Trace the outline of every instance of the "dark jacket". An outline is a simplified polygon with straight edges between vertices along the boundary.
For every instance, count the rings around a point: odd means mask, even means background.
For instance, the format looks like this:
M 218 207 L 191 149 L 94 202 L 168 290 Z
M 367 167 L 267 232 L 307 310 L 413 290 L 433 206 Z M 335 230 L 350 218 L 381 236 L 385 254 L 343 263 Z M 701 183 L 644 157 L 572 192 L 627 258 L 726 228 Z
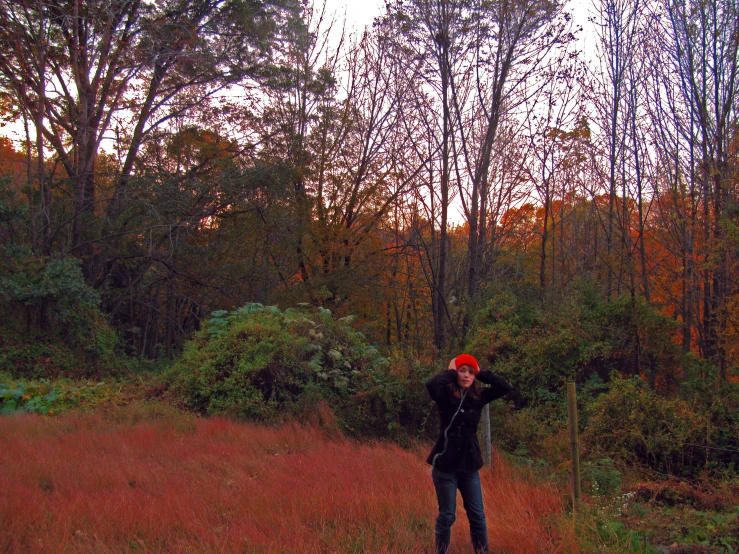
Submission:
M 501 397 L 513 388 L 497 375 L 489 371 L 480 371 L 476 379 L 491 386 L 480 389 L 480 397 L 475 399 L 469 391 L 447 434 L 448 442 L 446 450 L 444 450 L 444 432 L 460 404 L 461 396 L 456 398 L 450 385 L 457 381 L 457 371 L 447 370 L 434 376 L 426 382 L 426 387 L 431 397 L 438 406 L 440 417 L 440 435 L 426 461 L 438 469 L 447 473 L 477 471 L 484 465 L 476 433 L 483 406 L 491 401 Z M 443 452 L 437 459 L 434 465 L 433 460 L 436 454 Z

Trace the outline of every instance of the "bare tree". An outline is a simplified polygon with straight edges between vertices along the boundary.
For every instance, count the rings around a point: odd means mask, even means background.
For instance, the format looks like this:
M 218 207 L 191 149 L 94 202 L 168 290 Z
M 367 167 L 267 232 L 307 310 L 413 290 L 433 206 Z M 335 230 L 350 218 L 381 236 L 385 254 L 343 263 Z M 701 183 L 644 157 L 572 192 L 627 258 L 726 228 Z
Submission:
M 529 145 L 523 167 L 538 196 L 543 208 L 540 250 L 539 285 L 543 291 L 547 285 L 546 275 L 549 234 L 555 231 L 556 224 L 552 205 L 558 191 L 562 200 L 560 209 L 564 211 L 564 203 L 568 194 L 575 190 L 576 183 L 572 182 L 569 167 L 578 163 L 578 146 L 584 134 L 588 132 L 579 81 L 582 77 L 583 69 L 579 61 L 568 56 L 562 56 L 550 66 L 551 75 L 544 87 L 532 98 L 535 108 L 526 119 L 526 134 Z M 557 275 L 553 267 L 551 273 L 552 285 Z M 559 223 L 562 227 L 564 217 L 562 212 Z M 552 264 L 554 264 L 554 246 L 552 245 Z
M 437 141 L 439 149 L 438 190 L 438 221 L 434 207 L 437 192 L 429 179 L 432 220 L 438 226 L 438 240 L 433 241 L 435 250 L 431 273 L 432 299 L 432 310 L 434 325 L 434 345 L 439 349 L 444 347 L 446 340 L 446 322 L 449 317 L 447 301 L 448 227 L 448 212 L 451 199 L 450 183 L 452 164 L 452 143 L 453 123 L 452 90 L 453 74 L 468 50 L 469 11 L 467 3 L 444 0 L 414 0 L 410 2 L 399 2 L 388 5 L 388 19 L 397 30 L 396 49 L 398 55 L 412 72 L 410 79 L 414 81 L 420 80 L 435 97 L 433 102 L 427 102 L 425 98 L 416 102 L 417 107 L 432 107 L 431 118 L 438 118 L 438 126 L 427 117 L 426 124 L 432 136 L 436 135 L 434 128 L 438 129 Z M 434 170 L 429 166 L 429 177 L 433 178 Z M 421 97 L 426 94 L 418 90 Z M 432 147 L 429 154 L 437 150 Z
M 598 63 L 593 69 L 591 86 L 594 93 L 590 99 L 595 108 L 594 112 L 597 134 L 601 139 L 601 162 L 596 167 L 608 198 L 608 208 L 604 223 L 606 251 L 603 257 L 606 269 L 606 296 L 618 293 L 623 283 L 623 266 L 631 259 L 625 242 L 630 238 L 629 191 L 631 176 L 630 152 L 628 140 L 633 134 L 630 130 L 635 117 L 635 96 L 630 96 L 639 84 L 629 79 L 634 76 L 633 67 L 640 62 L 637 56 L 644 9 L 642 0 L 601 0 L 594 3 L 596 14 L 591 20 L 596 26 L 597 32 Z M 617 250 L 615 245 L 620 238 L 621 248 Z M 619 201 L 619 188 L 622 196 Z
M 472 45 L 465 61 L 469 64 L 468 70 L 453 73 L 471 83 L 466 88 L 459 80 L 452 82 L 454 106 L 457 123 L 454 134 L 460 143 L 460 163 L 463 175 L 458 182 L 464 211 L 469 227 L 467 293 L 470 311 L 474 309 L 475 296 L 483 275 L 481 270 L 489 242 L 488 221 L 489 217 L 490 171 L 500 124 L 506 114 L 515 114 L 519 107 L 532 107 L 532 99 L 554 73 L 545 71 L 545 66 L 552 61 L 554 49 L 565 46 L 573 39 L 569 17 L 563 13 L 561 3 L 549 0 L 537 2 L 473 2 L 469 7 L 470 32 Z
M 732 178 L 737 165 L 736 129 L 739 122 L 737 91 L 739 72 L 739 5 L 734 1 L 713 2 L 667 1 L 661 4 L 661 49 L 669 55 L 660 74 L 662 96 L 670 100 L 674 142 L 683 146 L 683 157 L 675 152 L 674 174 L 680 183 L 686 175 L 690 184 L 691 205 L 694 195 L 699 197 L 697 219 L 700 223 L 697 235 L 684 235 L 683 250 L 686 257 L 694 250 L 694 239 L 700 240 L 700 258 L 701 296 L 699 307 L 702 316 L 697 326 L 701 354 L 716 364 L 723 379 L 727 376 L 725 338 L 729 317 L 728 305 L 731 295 L 736 293 L 736 256 L 726 229 L 737 197 Z M 692 321 L 688 306 L 684 302 L 683 315 Z M 689 340 L 687 328 L 684 332 L 684 344 Z M 686 286 L 690 275 L 684 275 Z

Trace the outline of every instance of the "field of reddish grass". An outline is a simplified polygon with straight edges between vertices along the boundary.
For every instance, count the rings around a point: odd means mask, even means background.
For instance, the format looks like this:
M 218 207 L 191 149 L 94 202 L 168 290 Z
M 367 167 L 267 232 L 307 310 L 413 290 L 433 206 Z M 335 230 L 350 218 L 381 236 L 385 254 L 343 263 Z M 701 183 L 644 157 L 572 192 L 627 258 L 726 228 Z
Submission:
M 314 428 L 290 425 L 274 428 L 238 423 L 223 419 L 196 419 L 161 408 L 142 405 L 106 412 L 66 414 L 53 418 L 30 415 L 0 418 L 0 531 L 0 552 L 205 552 L 290 553 L 431 553 L 436 505 L 429 471 L 421 451 L 407 451 L 391 444 L 359 444 Z M 482 477 L 492 552 L 509 553 L 574 553 L 579 549 L 567 522 L 564 491 L 519 474 L 497 456 L 492 470 L 483 470 Z M 452 539 L 454 553 L 472 552 L 461 501 Z

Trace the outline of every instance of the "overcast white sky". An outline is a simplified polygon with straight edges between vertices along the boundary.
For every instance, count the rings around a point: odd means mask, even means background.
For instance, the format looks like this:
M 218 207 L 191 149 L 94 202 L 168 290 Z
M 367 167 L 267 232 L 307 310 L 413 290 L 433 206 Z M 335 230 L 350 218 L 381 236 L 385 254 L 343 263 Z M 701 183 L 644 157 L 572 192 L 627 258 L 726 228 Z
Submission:
M 359 34 L 365 26 L 371 25 L 375 17 L 379 15 L 384 8 L 384 0 L 325 0 L 328 13 L 336 12 L 339 20 L 346 12 L 347 30 L 355 29 Z M 573 16 L 574 23 L 583 27 L 584 31 L 580 37 L 581 47 L 587 58 L 589 52 L 592 57 L 593 50 L 591 25 L 587 21 L 588 17 L 593 11 L 592 0 L 569 0 L 567 8 Z
M 346 11 L 347 29 L 353 28 L 359 33 L 366 26 L 371 25 L 375 17 L 381 13 L 384 5 L 384 0 L 326 0 L 327 12 L 335 11 L 340 16 Z

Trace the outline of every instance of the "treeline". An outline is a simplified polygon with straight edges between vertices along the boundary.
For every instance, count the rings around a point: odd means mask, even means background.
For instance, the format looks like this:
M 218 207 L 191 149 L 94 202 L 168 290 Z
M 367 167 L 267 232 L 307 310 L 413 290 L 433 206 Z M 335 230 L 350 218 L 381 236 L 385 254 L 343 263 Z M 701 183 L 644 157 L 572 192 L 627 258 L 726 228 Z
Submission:
M 353 316 L 375 343 L 428 358 L 480 339 L 475 327 L 506 290 L 528 295 L 552 312 L 585 287 L 597 301 L 619 306 L 622 363 L 603 366 L 646 377 L 654 387 L 684 378 L 679 355 L 656 350 L 644 313 L 666 318 L 660 329 L 679 350 L 709 364 L 725 382 L 737 364 L 739 108 L 738 104 L 739 8 L 735 1 L 595 1 L 595 52 L 578 52 L 578 33 L 565 6 L 555 1 L 515 2 L 416 0 L 389 3 L 371 28 L 355 37 L 320 6 L 292 0 L 145 1 L 1 0 L 0 9 L 0 103 L 5 118 L 24 130 L 21 141 L 1 144 L 0 239 L 3 250 L 0 291 L 6 369 L 31 375 L 72 370 L 80 353 L 91 372 L 119 353 L 144 359 L 173 357 L 213 311 L 258 302 L 287 308 L 303 302 Z

